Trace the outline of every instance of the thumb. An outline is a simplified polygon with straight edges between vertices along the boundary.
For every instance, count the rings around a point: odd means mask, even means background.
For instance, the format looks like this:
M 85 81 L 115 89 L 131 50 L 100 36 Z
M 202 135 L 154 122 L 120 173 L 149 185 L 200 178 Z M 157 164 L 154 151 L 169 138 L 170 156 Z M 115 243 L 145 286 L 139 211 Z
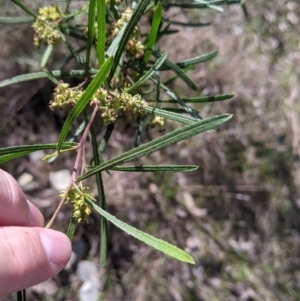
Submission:
M 61 271 L 68 261 L 71 253 L 71 245 L 67 236 L 60 232 L 42 228 L 18 227 L 0 227 L 0 298 L 12 292 L 21 290 L 46 280 Z

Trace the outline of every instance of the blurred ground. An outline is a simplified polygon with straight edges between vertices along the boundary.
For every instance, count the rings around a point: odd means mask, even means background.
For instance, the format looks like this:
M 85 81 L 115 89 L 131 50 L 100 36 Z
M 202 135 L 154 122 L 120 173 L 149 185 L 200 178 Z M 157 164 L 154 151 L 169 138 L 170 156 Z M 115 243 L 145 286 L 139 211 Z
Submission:
M 168 148 L 142 161 L 144 162 L 195 164 L 200 168 L 194 173 L 169 175 L 157 174 L 143 176 L 118 172 L 104 176 L 109 212 L 143 230 L 186 249 L 195 258 L 196 266 L 189 266 L 175 261 L 145 246 L 110 225 L 109 232 L 108 267 L 101 273 L 102 289 L 101 300 L 170 300 L 183 301 L 288 300 L 300 300 L 299 248 L 300 244 L 299 148 L 299 54 L 299 22 L 300 4 L 295 1 L 253 1 L 247 1 L 247 14 L 238 6 L 226 7 L 223 14 L 211 10 L 191 11 L 168 10 L 168 17 L 177 21 L 212 22 L 210 27 L 190 28 L 171 25 L 180 30 L 179 36 L 161 40 L 161 52 L 167 51 L 170 58 L 177 61 L 218 49 L 219 56 L 209 63 L 198 66 L 191 74 L 200 91 L 188 96 L 233 93 L 234 99 L 218 103 L 195 106 L 204 117 L 225 113 L 234 113 L 234 118 L 215 133 L 202 134 L 174 148 Z M 1 121 L 0 146 L 39 142 L 56 142 L 64 117 L 50 112 L 48 105 L 52 87 L 42 81 L 26 83 L 2 89 L 0 103 Z M 25 191 L 28 197 L 40 207 L 46 218 L 50 217 L 58 201 L 58 191 L 51 186 L 49 173 L 72 168 L 72 158 L 67 155 L 50 165 L 28 158 L 17 160 L 1 166 L 18 178 L 26 172 L 37 185 Z M 18 30 L 11 26 L 2 26 L 0 32 L 4 45 L 1 49 L 0 79 L 34 70 L 35 64 L 28 65 L 28 57 L 38 57 L 38 53 L 30 44 L 32 30 L 23 24 Z M 81 282 L 76 274 L 71 273 L 68 284 L 62 275 L 55 279 L 52 295 L 45 295 L 37 290 L 31 295 L 32 300 L 76 300 L 76 293 Z M 90 223 L 77 229 L 76 241 L 82 241 L 89 247 L 88 260 L 98 262 L 98 216 L 92 215 Z M 106 152 L 107 158 L 128 148 L 133 142 L 133 128 L 119 125 Z M 70 212 L 66 210 L 59 217 L 55 227 L 66 230 Z M 179 82 L 173 87 L 179 95 L 186 96 L 187 88 Z M 160 135 L 155 129 L 146 133 L 143 139 Z M 165 129 L 175 126 L 170 122 Z M 16 16 L 17 10 L 10 13 Z

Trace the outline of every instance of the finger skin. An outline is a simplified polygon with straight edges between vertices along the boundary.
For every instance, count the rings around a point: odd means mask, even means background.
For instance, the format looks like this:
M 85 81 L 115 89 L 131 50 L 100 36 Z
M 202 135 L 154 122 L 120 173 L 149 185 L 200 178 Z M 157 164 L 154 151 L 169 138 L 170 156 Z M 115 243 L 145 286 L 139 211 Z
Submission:
M 57 231 L 41 228 L 17 227 L 0 227 L 0 289 L 0 299 L 9 293 L 21 290 L 46 280 L 60 272 L 67 263 L 70 257 L 71 251 L 71 245 L 67 236 Z
M 41 282 L 57 274 L 67 263 L 70 257 L 71 251 L 71 245 L 69 240 L 66 235 L 57 231 L 41 228 L 44 224 L 44 220 L 42 215 L 38 209 L 31 203 L 26 198 L 18 184 L 12 176 L 0 169 L 0 300 L 9 293 L 21 290 Z
M 44 221 L 42 214 L 40 212 L 32 203 L 28 202 L 24 194 L 15 179 L 10 175 L 4 171 L 0 169 L 0 226 L 32 226 L 43 227 Z

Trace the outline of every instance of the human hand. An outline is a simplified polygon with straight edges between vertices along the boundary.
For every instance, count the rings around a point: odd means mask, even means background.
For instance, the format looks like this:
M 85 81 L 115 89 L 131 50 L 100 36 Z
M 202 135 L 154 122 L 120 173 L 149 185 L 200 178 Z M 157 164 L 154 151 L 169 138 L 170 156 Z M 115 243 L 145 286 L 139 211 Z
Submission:
M 0 169 L 0 299 L 12 292 L 21 290 L 41 282 L 57 274 L 67 263 L 71 253 L 71 245 L 67 236 L 63 233 L 48 229 L 43 228 L 44 224 L 43 216 L 35 206 L 27 200 L 14 178 L 7 173 Z

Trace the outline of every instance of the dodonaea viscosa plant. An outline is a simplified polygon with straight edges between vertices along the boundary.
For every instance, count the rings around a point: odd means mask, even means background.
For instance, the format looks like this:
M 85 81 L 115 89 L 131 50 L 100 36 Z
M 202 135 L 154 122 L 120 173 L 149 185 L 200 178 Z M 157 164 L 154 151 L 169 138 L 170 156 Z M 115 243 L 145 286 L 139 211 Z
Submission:
M 55 84 L 54 94 L 49 106 L 51 110 L 64 110 L 68 113 L 56 144 L 39 144 L 15 146 L 0 149 L 0 164 L 38 150 L 55 150 L 44 159 L 50 162 L 67 151 L 76 153 L 71 181 L 64 191 L 60 194 L 61 200 L 47 227 L 51 227 L 63 205 L 68 202 L 73 203 L 73 212 L 67 235 L 72 239 L 76 224 L 88 221 L 89 214 L 94 211 L 101 215 L 100 232 L 100 262 L 103 267 L 106 262 L 107 236 L 107 220 L 134 237 L 174 258 L 189 263 L 194 262 L 191 256 L 182 250 L 166 242 L 141 231 L 121 221 L 106 211 L 106 200 L 102 176 L 102 172 L 112 171 L 139 172 L 187 172 L 197 169 L 195 165 L 145 165 L 121 166 L 124 164 L 157 151 L 202 132 L 213 132 L 217 127 L 230 119 L 231 115 L 214 116 L 203 120 L 198 112 L 189 103 L 209 102 L 230 99 L 233 95 L 202 96 L 191 98 L 181 97 L 169 87 L 175 80 L 180 79 L 191 89 L 197 91 L 197 85 L 186 75 L 195 65 L 212 59 L 217 55 L 217 51 L 195 57 L 175 64 L 159 51 L 159 40 L 162 36 L 176 33 L 170 29 L 171 21 L 164 21 L 163 10 L 172 6 L 181 6 L 177 3 L 162 3 L 158 1 L 144 0 L 138 2 L 120 1 L 91 0 L 79 9 L 72 11 L 71 1 L 67 1 L 63 7 L 49 6 L 40 8 L 35 12 L 17 0 L 13 0 L 30 16 L 22 18 L 22 22 L 31 22 L 34 33 L 34 46 L 44 53 L 40 64 L 41 68 L 40 72 L 21 75 L 0 82 L 2 87 L 19 82 L 47 78 Z M 130 116 L 137 124 L 135 144 L 132 149 L 106 161 L 101 159 L 115 126 L 123 114 Z M 47 65 L 51 56 L 59 43 L 64 43 L 69 52 L 69 57 L 61 63 L 61 69 L 50 70 Z M 139 144 L 145 123 L 161 130 L 161 136 L 143 144 Z M 76 131 L 81 133 L 81 138 L 75 142 L 70 132 L 75 121 L 79 120 L 84 111 L 86 115 L 85 121 Z M 95 175 L 97 187 L 97 200 L 82 181 Z M 219 5 L 229 1 L 216 1 L 212 4 L 206 1 L 194 4 L 192 8 L 205 8 L 209 7 L 220 9 Z M 96 118 L 102 120 L 102 129 L 105 133 L 101 141 L 97 142 L 94 124 Z M 166 119 L 181 123 L 182 127 L 170 132 L 163 131 Z M 87 165 L 84 159 L 84 149 L 91 146 L 93 151 L 92 165 Z M 149 31 L 144 35 L 139 25 L 140 18 L 148 19 Z M 166 71 L 174 72 L 175 76 L 166 82 L 162 82 L 161 74 Z M 70 38 L 85 42 L 83 47 L 75 50 Z M 72 87 L 65 79 L 70 77 L 80 79 L 80 84 Z M 74 60 L 78 69 L 69 70 L 65 67 L 70 60 Z M 162 99 L 160 95 L 161 90 L 169 95 L 171 99 Z M 10 23 L 19 23 L 21 18 L 14 18 Z M 87 23 L 82 23 L 84 14 L 88 16 Z M 166 103 L 170 105 L 167 109 L 161 106 Z M 186 3 L 180 5 L 189 8 Z M 86 107 L 93 107 L 91 112 Z

